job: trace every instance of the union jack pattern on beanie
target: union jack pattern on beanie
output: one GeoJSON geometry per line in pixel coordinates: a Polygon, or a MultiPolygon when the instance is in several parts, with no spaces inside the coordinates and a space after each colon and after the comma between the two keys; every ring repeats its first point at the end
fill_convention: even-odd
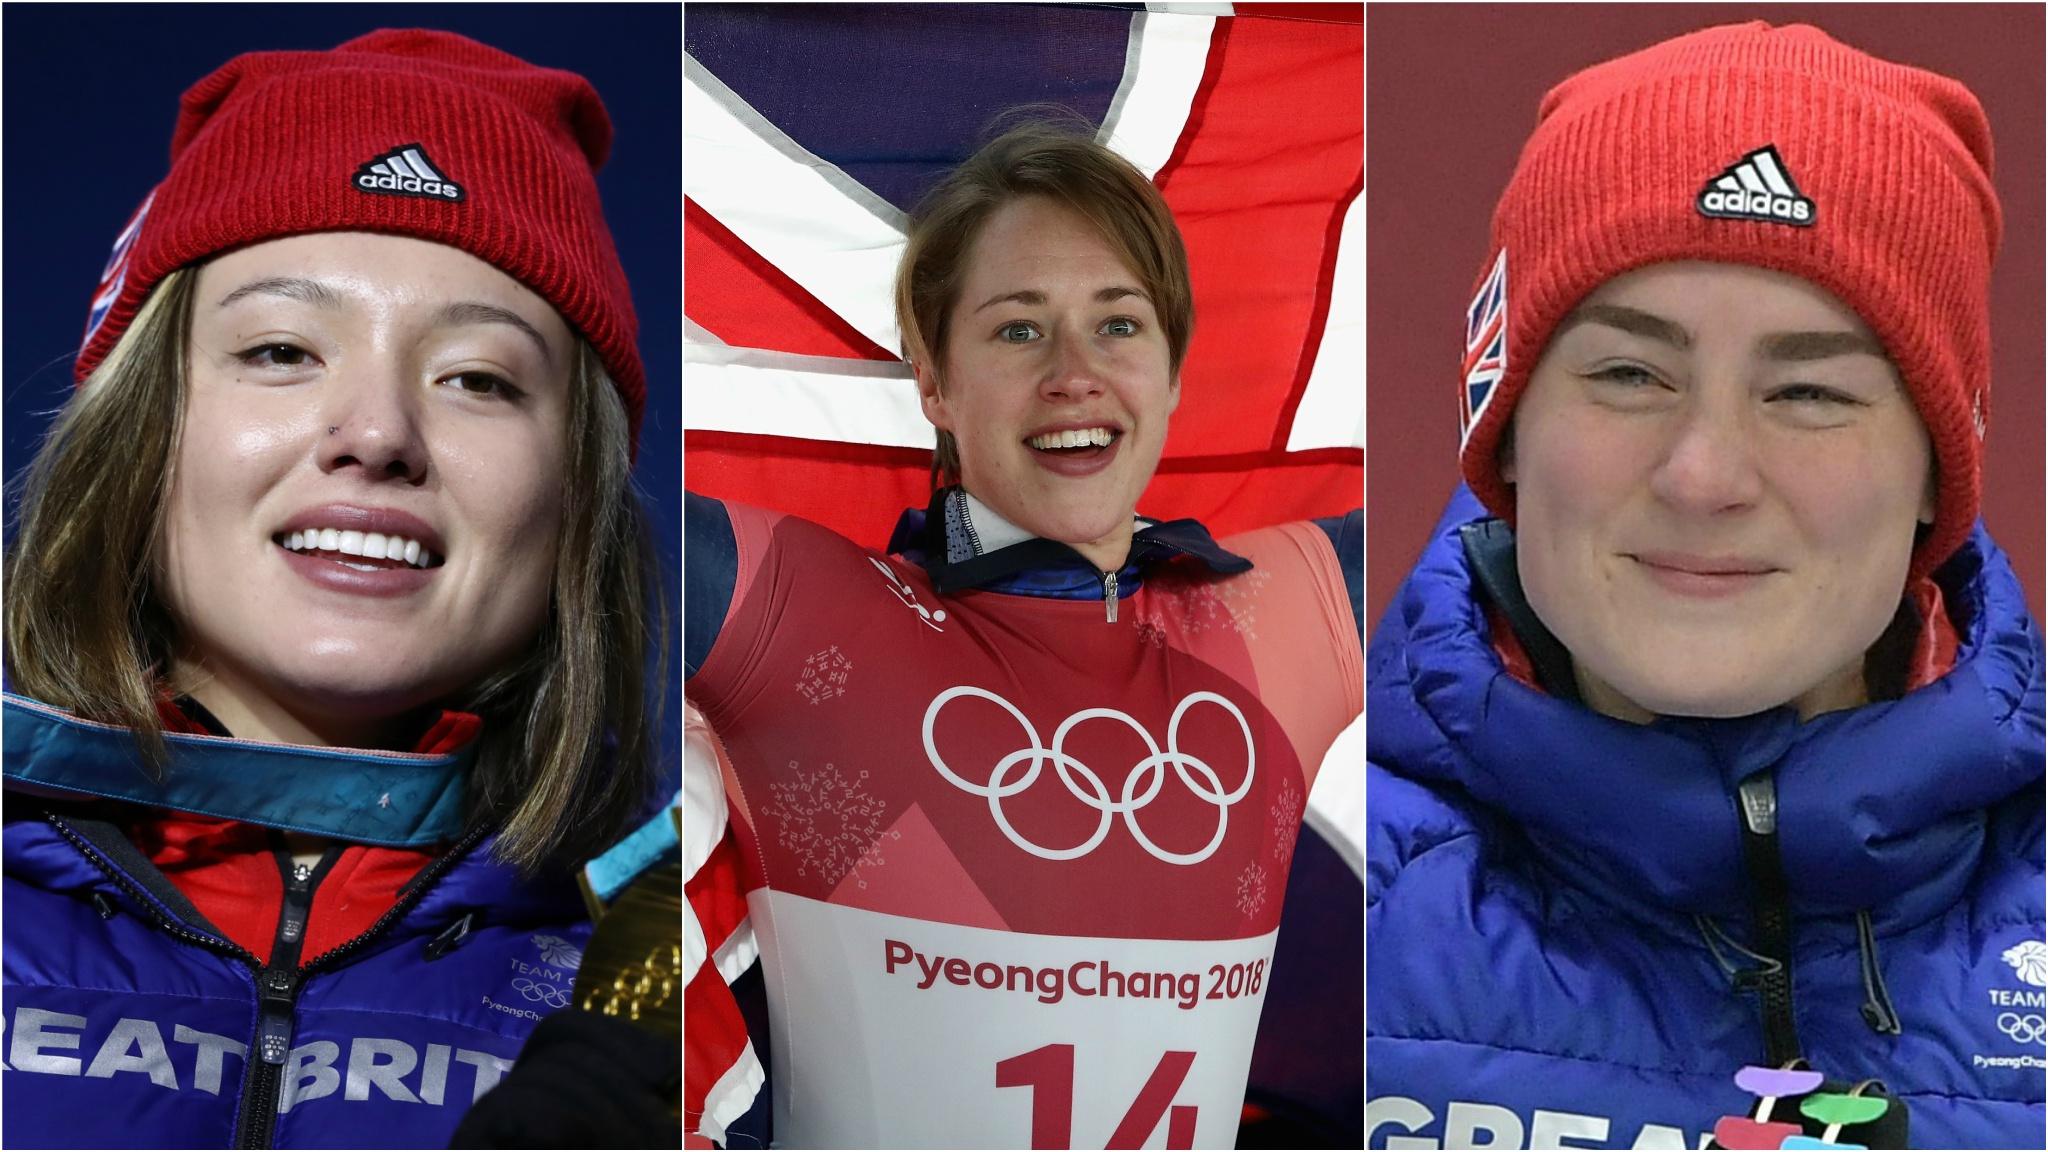
{"type": "Polygon", "coordinates": [[[1980,505],[1982,448],[1990,391],[1989,288],[2003,217],[1991,180],[1992,144],[1988,122],[1975,96],[1953,79],[1872,57],[1811,28],[1755,22],[1691,33],[1576,73],[1551,90],[1496,211],[1470,314],[1461,392],[1463,477],[1493,513],[1513,523],[1515,495],[1498,471],[1498,450],[1520,394],[1557,324],[1593,290],[1623,272],[1668,261],[1699,260],[1746,264],[1796,275],[1825,289],[1856,311],[1880,338],[1930,435],[1939,472],[1936,520],[1913,552],[1913,578],[1930,573],[1967,539],[1980,505]]]}
{"type": "Polygon", "coordinates": [[[636,441],[646,388],[629,288],[603,213],[594,176],[611,149],[612,124],[594,88],[576,73],[544,68],[456,34],[386,28],[325,51],[271,51],[239,55],[186,91],[172,142],[170,170],[122,230],[94,298],[74,373],[81,383],[102,362],[165,274],[230,249],[287,236],[326,231],[368,231],[416,237],[462,249],[507,273],[550,302],[598,352],[626,407],[636,441]]]}

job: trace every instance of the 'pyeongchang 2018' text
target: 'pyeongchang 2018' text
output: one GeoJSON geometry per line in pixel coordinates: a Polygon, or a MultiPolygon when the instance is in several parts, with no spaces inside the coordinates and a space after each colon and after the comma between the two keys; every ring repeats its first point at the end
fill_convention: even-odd
{"type": "Polygon", "coordinates": [[[1076,961],[1068,965],[1035,966],[923,954],[906,942],[885,939],[885,974],[894,975],[901,969],[916,979],[918,990],[930,989],[942,980],[956,986],[1029,993],[1046,1005],[1061,1002],[1066,996],[1172,1000],[1183,1010],[1192,1010],[1202,999],[1232,999],[1260,993],[1267,962],[1264,958],[1248,963],[1210,965],[1207,974],[1197,971],[1125,971],[1102,959],[1076,961]]]}

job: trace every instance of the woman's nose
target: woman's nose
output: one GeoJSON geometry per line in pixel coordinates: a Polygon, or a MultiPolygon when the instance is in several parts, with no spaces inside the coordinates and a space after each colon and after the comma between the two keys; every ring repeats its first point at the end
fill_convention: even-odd
{"type": "Polygon", "coordinates": [[[1100,394],[1105,388],[1105,378],[1100,359],[1087,340],[1055,334],[1052,361],[1041,387],[1042,395],[1049,400],[1069,402],[1088,399],[1100,394]]]}
{"type": "Polygon", "coordinates": [[[413,390],[398,370],[381,368],[334,380],[332,393],[323,407],[317,460],[326,473],[358,468],[366,480],[397,479],[417,483],[425,478],[428,458],[413,390]]]}
{"type": "Polygon", "coordinates": [[[1668,505],[1687,512],[1709,515],[1754,504],[1763,492],[1762,473],[1757,460],[1754,432],[1733,405],[1696,404],[1687,411],[1650,479],[1651,492],[1668,505]]]}

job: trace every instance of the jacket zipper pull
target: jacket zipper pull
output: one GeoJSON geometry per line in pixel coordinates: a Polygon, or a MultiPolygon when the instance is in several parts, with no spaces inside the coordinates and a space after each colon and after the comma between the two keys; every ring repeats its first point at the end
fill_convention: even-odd
{"type": "Polygon", "coordinates": [[[260,978],[260,1008],[258,1038],[259,1054],[264,1064],[283,1065],[290,1049],[296,980],[292,971],[279,967],[272,967],[264,970],[260,978]]]}
{"type": "Polygon", "coordinates": [[[1117,621],[1118,605],[1117,574],[1114,570],[1103,573],[1102,579],[1104,594],[1106,617],[1106,621],[1113,624],[1117,621]]]}

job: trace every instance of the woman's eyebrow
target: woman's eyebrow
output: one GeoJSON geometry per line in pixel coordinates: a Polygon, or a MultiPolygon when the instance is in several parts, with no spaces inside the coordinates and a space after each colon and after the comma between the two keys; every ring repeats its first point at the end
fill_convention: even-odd
{"type": "Polygon", "coordinates": [[[1689,350],[1693,342],[1692,334],[1678,323],[1645,311],[1620,305],[1588,303],[1574,310],[1558,327],[1551,340],[1559,339],[1572,328],[1582,323],[1595,323],[1666,344],[1681,350],[1689,350]]]}
{"type": "Polygon", "coordinates": [[[325,308],[340,307],[340,296],[324,285],[310,279],[294,277],[270,277],[249,282],[233,290],[220,300],[217,307],[224,308],[247,296],[262,294],[278,296],[325,308]]]}
{"type": "MultiPolygon", "coordinates": [[[[1047,294],[1035,289],[1024,289],[997,295],[977,306],[973,311],[978,312],[999,303],[1012,302],[1028,306],[1039,306],[1047,303],[1047,294]]],[[[1094,301],[1105,303],[1129,296],[1133,296],[1149,300],[1145,293],[1134,287],[1123,285],[1115,285],[1099,289],[1094,295],[1094,301]]]]}
{"type": "Polygon", "coordinates": [[[1885,350],[1874,338],[1863,333],[1845,330],[1828,330],[1776,333],[1767,336],[1758,341],[1758,348],[1767,359],[1784,362],[1802,362],[1823,360],[1839,356],[1862,354],[1886,358],[1885,350]]]}
{"type": "MultiPolygon", "coordinates": [[[[1885,358],[1884,349],[1869,335],[1849,330],[1816,330],[1771,333],[1758,339],[1756,348],[1765,359],[1782,362],[1804,362],[1822,360],[1844,355],[1865,354],[1885,358]]],[[[1553,341],[1579,323],[1597,323],[1688,351],[1694,342],[1691,332],[1678,323],[1646,311],[1624,306],[1598,303],[1580,306],[1558,326],[1553,341]]]]}
{"type": "Polygon", "coordinates": [[[549,363],[553,363],[553,352],[543,335],[524,318],[509,310],[495,305],[472,301],[464,301],[447,304],[436,314],[437,326],[461,326],[477,324],[502,324],[515,328],[529,337],[549,363]]]}

